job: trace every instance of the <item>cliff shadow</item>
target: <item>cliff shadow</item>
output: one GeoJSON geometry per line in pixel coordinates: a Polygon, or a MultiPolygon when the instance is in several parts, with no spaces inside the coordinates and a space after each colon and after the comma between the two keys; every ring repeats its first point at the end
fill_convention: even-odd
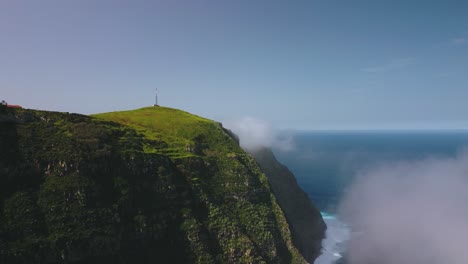
{"type": "Polygon", "coordinates": [[[18,137],[16,125],[17,126],[15,121],[10,119],[5,113],[0,113],[0,180],[3,184],[0,184],[0,202],[12,192],[11,183],[15,182],[16,186],[18,180],[16,176],[20,173],[18,170],[19,156],[20,158],[19,151],[18,137]]]}

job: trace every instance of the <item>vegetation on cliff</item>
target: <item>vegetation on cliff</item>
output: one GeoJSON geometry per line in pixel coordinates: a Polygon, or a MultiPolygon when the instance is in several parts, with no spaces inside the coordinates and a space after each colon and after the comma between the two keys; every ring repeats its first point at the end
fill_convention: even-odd
{"type": "Polygon", "coordinates": [[[321,241],[325,236],[326,225],[322,218],[319,210],[312,204],[307,195],[299,186],[294,176],[289,169],[277,161],[272,151],[267,148],[259,148],[254,150],[248,150],[259,164],[262,170],[267,176],[271,186],[272,191],[279,204],[283,210],[290,227],[294,244],[297,247],[304,258],[311,263],[319,256],[321,248],[321,241]]]}
{"type": "Polygon", "coordinates": [[[286,219],[270,189],[267,179],[251,156],[245,153],[220,124],[182,111],[160,107],[152,107],[130,111],[102,114],[91,117],[74,114],[36,111],[21,109],[1,109],[0,118],[0,223],[0,262],[6,263],[159,263],[304,263],[305,261],[294,246],[286,219]]]}

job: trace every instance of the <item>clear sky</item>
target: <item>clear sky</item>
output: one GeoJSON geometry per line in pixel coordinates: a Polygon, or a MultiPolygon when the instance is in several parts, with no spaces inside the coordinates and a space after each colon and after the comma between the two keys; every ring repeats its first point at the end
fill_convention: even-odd
{"type": "Polygon", "coordinates": [[[258,0],[206,1],[72,0],[42,1],[2,0],[0,4],[0,99],[29,108],[76,112],[85,114],[137,108],[153,104],[154,90],[158,88],[161,105],[179,108],[217,120],[250,116],[265,120],[283,129],[303,129],[468,128],[468,1],[393,0],[346,1],[322,0],[292,1],[258,0]]]}

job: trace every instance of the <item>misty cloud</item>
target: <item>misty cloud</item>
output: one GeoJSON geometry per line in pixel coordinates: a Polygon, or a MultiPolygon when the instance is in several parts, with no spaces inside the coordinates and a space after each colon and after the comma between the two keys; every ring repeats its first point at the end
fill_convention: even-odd
{"type": "Polygon", "coordinates": [[[451,39],[450,43],[453,45],[462,45],[467,43],[468,42],[466,38],[465,38],[459,37],[461,38],[457,38],[451,39]]]}
{"type": "Polygon", "coordinates": [[[386,72],[394,70],[403,68],[416,63],[416,60],[413,58],[404,58],[400,59],[394,59],[390,61],[383,65],[372,67],[368,67],[360,70],[364,71],[362,72],[373,73],[386,72]]]}
{"type": "Polygon", "coordinates": [[[279,149],[283,151],[289,151],[295,148],[294,141],[292,136],[286,133],[280,133],[274,129],[272,125],[265,121],[250,117],[245,117],[240,119],[223,122],[223,125],[238,135],[240,139],[240,144],[244,149],[253,150],[263,147],[270,147],[279,149]]]}
{"type": "Polygon", "coordinates": [[[351,264],[439,264],[443,263],[458,264],[468,264],[468,251],[466,247],[468,240],[468,153],[460,153],[456,158],[436,159],[434,158],[416,162],[403,162],[385,165],[370,169],[362,173],[348,191],[342,203],[340,213],[342,218],[353,227],[353,231],[359,231],[349,242],[349,258],[351,264]]]}

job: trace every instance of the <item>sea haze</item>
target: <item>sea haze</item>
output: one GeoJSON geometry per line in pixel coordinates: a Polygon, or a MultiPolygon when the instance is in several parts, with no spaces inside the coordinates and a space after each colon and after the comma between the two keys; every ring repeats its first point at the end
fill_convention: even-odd
{"type": "Polygon", "coordinates": [[[295,148],[288,151],[274,150],[278,160],[287,166],[295,175],[300,185],[314,203],[321,211],[328,226],[327,237],[322,243],[323,247],[323,255],[314,263],[319,264],[327,264],[336,263],[346,251],[347,240],[351,238],[354,231],[336,215],[339,207],[347,193],[362,174],[380,167],[391,167],[397,164],[425,164],[430,160],[447,160],[456,159],[460,154],[468,150],[468,131],[459,131],[445,130],[443,131],[357,131],[299,132],[294,135],[295,148]]]}
{"type": "Polygon", "coordinates": [[[468,131],[450,131],[361,131],[299,132],[294,135],[295,148],[288,151],[274,150],[278,160],[284,164],[293,172],[302,188],[320,210],[330,213],[334,213],[342,195],[357,173],[382,164],[403,161],[415,161],[430,158],[454,157],[459,152],[468,146],[468,131]]]}

